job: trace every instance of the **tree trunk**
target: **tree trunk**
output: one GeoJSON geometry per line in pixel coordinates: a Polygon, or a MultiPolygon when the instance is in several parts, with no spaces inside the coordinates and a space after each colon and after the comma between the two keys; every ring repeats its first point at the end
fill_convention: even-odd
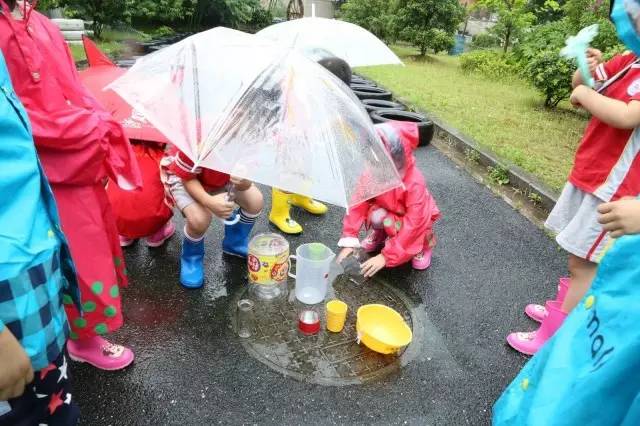
{"type": "Polygon", "coordinates": [[[426,55],[427,47],[423,45],[421,45],[420,48],[420,56],[424,56],[426,55]]]}
{"type": "Polygon", "coordinates": [[[507,53],[510,46],[511,40],[512,29],[509,25],[506,30],[504,48],[504,53],[507,53]]]}

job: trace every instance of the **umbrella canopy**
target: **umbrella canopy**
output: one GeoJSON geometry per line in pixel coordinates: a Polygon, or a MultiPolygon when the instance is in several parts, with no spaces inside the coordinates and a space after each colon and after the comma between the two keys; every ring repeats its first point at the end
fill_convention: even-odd
{"type": "Polygon", "coordinates": [[[359,26],[347,22],[331,19],[311,17],[294,20],[272,25],[257,33],[257,36],[266,38],[281,45],[305,52],[310,50],[319,48],[329,51],[347,62],[352,67],[401,64],[403,63],[383,42],[370,32],[359,26]]]}
{"type": "Polygon", "coordinates": [[[225,28],[217,28],[196,35],[138,60],[125,75],[109,86],[138,111],[194,162],[196,167],[205,167],[285,190],[309,196],[338,206],[349,207],[402,185],[400,177],[364,109],[346,85],[318,64],[295,52],[254,36],[225,28]]]}
{"type": "Polygon", "coordinates": [[[82,83],[94,96],[105,109],[110,112],[117,121],[121,123],[128,138],[132,140],[155,142],[162,144],[168,143],[167,138],[148,122],[140,112],[136,111],[118,95],[113,90],[103,90],[106,86],[125,74],[126,70],[118,67],[108,59],[89,38],[84,37],[83,42],[90,67],[79,72],[82,83]]]}

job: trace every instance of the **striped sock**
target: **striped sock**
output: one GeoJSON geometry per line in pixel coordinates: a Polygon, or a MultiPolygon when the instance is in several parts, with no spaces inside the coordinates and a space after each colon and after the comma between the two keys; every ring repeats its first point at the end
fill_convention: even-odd
{"type": "Polygon", "coordinates": [[[240,211],[240,223],[249,224],[254,224],[259,216],[261,212],[258,213],[254,215],[246,212],[245,210],[241,208],[240,211]]]}

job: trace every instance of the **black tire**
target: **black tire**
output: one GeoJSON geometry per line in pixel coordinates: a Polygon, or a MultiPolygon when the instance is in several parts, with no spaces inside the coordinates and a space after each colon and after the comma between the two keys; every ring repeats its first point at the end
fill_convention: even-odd
{"type": "Polygon", "coordinates": [[[384,89],[376,87],[362,86],[353,90],[355,95],[361,100],[368,99],[383,100],[392,101],[392,94],[384,89]]]}
{"type": "Polygon", "coordinates": [[[433,122],[421,114],[407,111],[403,111],[391,109],[374,111],[370,114],[372,121],[376,124],[392,121],[405,121],[418,123],[419,137],[419,146],[425,146],[431,143],[435,133],[435,127],[433,122]]]}
{"type": "Polygon", "coordinates": [[[369,114],[375,111],[385,110],[386,109],[399,110],[403,111],[407,109],[405,106],[397,102],[381,100],[371,99],[366,99],[361,101],[369,114]]]}
{"type": "Polygon", "coordinates": [[[377,87],[376,83],[370,80],[360,77],[356,76],[352,76],[351,84],[364,85],[377,87]]]}
{"type": "Polygon", "coordinates": [[[372,89],[376,89],[377,87],[378,86],[363,84],[352,84],[354,83],[350,84],[350,88],[354,91],[363,91],[363,88],[365,92],[366,91],[372,89]]]}

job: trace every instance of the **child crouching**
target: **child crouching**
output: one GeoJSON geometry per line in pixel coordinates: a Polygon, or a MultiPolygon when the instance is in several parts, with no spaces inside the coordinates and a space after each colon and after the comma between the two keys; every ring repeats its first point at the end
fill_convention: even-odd
{"type": "Polygon", "coordinates": [[[200,288],[204,281],[203,265],[204,251],[204,236],[214,216],[224,220],[239,215],[239,220],[233,225],[225,224],[225,234],[222,244],[223,252],[232,256],[247,257],[249,237],[257,217],[261,214],[264,203],[262,193],[251,181],[235,178],[217,171],[199,168],[193,169],[194,163],[185,155],[174,147],[162,161],[162,176],[168,195],[186,219],[180,269],[180,283],[187,288],[200,288]],[[233,201],[228,199],[227,188],[231,183],[235,196],[233,201]],[[234,212],[235,203],[239,208],[234,212]]]}
{"type": "Polygon", "coordinates": [[[382,249],[381,253],[362,264],[362,271],[365,277],[370,278],[385,267],[396,267],[411,261],[414,268],[420,270],[427,269],[431,263],[432,251],[435,244],[433,225],[440,217],[440,212],[433,197],[428,191],[424,177],[416,165],[413,150],[418,146],[419,134],[417,123],[391,122],[376,125],[376,129],[393,160],[402,178],[404,187],[395,189],[354,207],[344,218],[342,237],[338,244],[343,249],[338,259],[339,263],[357,248],[361,248],[368,252],[374,252],[382,249]],[[363,225],[371,231],[361,244],[358,239],[358,235],[363,225]]]}

